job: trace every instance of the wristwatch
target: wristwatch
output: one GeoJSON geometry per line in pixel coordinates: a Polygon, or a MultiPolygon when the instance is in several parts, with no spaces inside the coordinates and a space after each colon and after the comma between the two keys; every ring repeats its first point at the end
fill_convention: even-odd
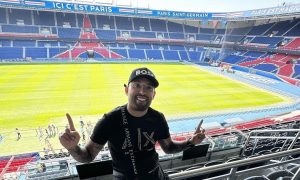
{"type": "Polygon", "coordinates": [[[195,146],[196,145],[192,143],[191,139],[190,137],[187,141],[187,145],[186,143],[187,148],[190,148],[195,146]]]}

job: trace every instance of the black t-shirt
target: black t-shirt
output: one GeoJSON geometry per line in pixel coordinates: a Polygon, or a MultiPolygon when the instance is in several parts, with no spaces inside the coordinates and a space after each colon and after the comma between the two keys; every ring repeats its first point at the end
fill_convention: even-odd
{"type": "MultiPolygon", "coordinates": [[[[139,174],[146,174],[158,165],[158,155],[155,150],[155,144],[157,140],[164,139],[170,137],[169,130],[167,123],[163,114],[151,108],[149,108],[147,113],[142,117],[134,117],[129,114],[127,110],[126,105],[124,105],[126,117],[128,121],[128,127],[130,132],[131,144],[132,142],[135,157],[137,170],[139,174]]],[[[125,135],[122,117],[121,112],[121,107],[117,107],[117,108],[110,112],[104,115],[97,123],[93,132],[91,136],[91,140],[96,143],[104,145],[107,141],[110,152],[112,156],[113,164],[113,168],[118,171],[128,175],[133,175],[132,163],[129,156],[127,144],[125,140],[125,135]]]]}

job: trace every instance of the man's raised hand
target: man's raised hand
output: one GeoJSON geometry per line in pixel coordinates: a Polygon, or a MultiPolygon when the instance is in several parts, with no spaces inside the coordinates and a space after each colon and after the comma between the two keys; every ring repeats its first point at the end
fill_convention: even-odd
{"type": "Polygon", "coordinates": [[[60,135],[59,139],[61,144],[67,149],[69,150],[74,149],[76,148],[78,144],[80,139],[80,135],[79,134],[76,130],[72,119],[70,115],[67,112],[66,116],[68,120],[69,127],[66,128],[64,133],[60,135]]]}
{"type": "Polygon", "coordinates": [[[192,143],[196,145],[197,144],[201,143],[205,138],[205,131],[202,127],[202,130],[201,127],[203,123],[203,118],[199,123],[195,132],[191,139],[192,143]]]}

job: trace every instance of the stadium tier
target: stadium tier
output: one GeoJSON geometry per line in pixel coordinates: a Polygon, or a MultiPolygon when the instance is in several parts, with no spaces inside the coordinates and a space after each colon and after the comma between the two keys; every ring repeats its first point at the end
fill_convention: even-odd
{"type": "Polygon", "coordinates": [[[99,15],[87,15],[71,13],[51,12],[36,11],[17,9],[0,8],[1,16],[0,27],[0,59],[3,61],[23,61],[28,58],[32,61],[40,61],[44,59],[88,59],[87,50],[93,50],[95,59],[125,59],[159,60],[166,61],[171,60],[180,61],[203,62],[206,56],[215,61],[219,60],[231,64],[235,64],[292,78],[299,79],[299,65],[298,60],[300,55],[290,55],[287,53],[274,53],[272,49],[289,50],[298,50],[300,45],[298,36],[300,31],[300,19],[295,18],[273,22],[268,21],[261,23],[253,24],[249,27],[237,27],[229,29],[209,28],[198,26],[193,26],[178,22],[174,22],[167,20],[144,18],[111,16],[99,15]],[[268,50],[247,50],[242,53],[241,51],[234,51],[220,58],[220,50],[216,49],[214,54],[209,52],[207,47],[213,45],[217,47],[225,42],[239,44],[245,47],[259,47],[268,48],[268,50]],[[206,48],[200,48],[199,43],[202,43],[206,48]]]}

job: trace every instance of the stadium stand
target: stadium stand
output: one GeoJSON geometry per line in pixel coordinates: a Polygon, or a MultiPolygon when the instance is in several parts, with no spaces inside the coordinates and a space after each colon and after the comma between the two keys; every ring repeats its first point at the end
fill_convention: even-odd
{"type": "MultiPolygon", "coordinates": [[[[6,37],[1,41],[2,47],[22,47],[25,51],[21,55],[9,57],[1,56],[0,59],[7,59],[31,57],[34,60],[40,58],[77,58],[86,51],[86,47],[92,48],[104,48],[111,52],[106,55],[101,54],[97,49],[95,52],[99,54],[101,58],[127,58],[150,59],[173,60],[190,60],[188,56],[179,57],[179,50],[188,53],[183,46],[171,45],[173,52],[166,49],[161,49],[155,50],[152,46],[168,46],[168,44],[161,44],[161,41],[172,41],[176,42],[179,40],[184,41],[185,37],[182,24],[152,19],[148,22],[141,18],[114,17],[108,18],[105,16],[95,16],[96,20],[91,21],[89,15],[81,16],[70,13],[60,13],[42,12],[38,14],[35,12],[33,17],[28,17],[25,24],[17,24],[8,22],[1,25],[1,36],[6,37]],[[132,50],[139,52],[150,49],[149,54],[141,54],[135,56],[131,55],[132,49],[123,49],[119,47],[112,49],[104,46],[104,42],[116,43],[124,41],[138,42],[134,43],[137,50],[132,50]],[[58,50],[52,50],[53,46],[46,47],[41,45],[40,41],[45,38],[50,40],[52,46],[54,44],[61,49],[64,48],[72,48],[64,53],[54,54],[58,50]],[[28,48],[40,47],[42,49],[37,49],[44,52],[34,56],[28,48]],[[25,41],[22,37],[26,38],[25,33],[32,37],[36,40],[25,41]],[[12,38],[18,36],[21,40],[12,40],[12,45],[7,42],[12,38]],[[123,52],[119,55],[113,51],[123,52]],[[87,41],[91,43],[81,43],[81,41],[87,41]],[[95,26],[95,22],[98,22],[98,28],[95,26]],[[58,38],[62,39],[60,41],[54,40],[58,38]],[[50,24],[42,24],[47,21],[50,24]],[[84,48],[80,50],[76,46],[84,48]],[[147,42],[142,44],[138,41],[147,42]],[[154,43],[159,41],[159,45],[154,43]],[[73,45],[69,46],[70,41],[73,45]],[[166,54],[166,59],[163,55],[166,54]],[[42,20],[43,16],[46,18],[42,20]],[[3,34],[5,33],[12,33],[10,34],[3,34]],[[44,34],[46,30],[46,36],[44,34]],[[56,22],[57,26],[54,25],[56,22]]],[[[11,21],[15,22],[21,15],[24,11],[30,12],[29,10],[13,11],[13,17],[11,21]]],[[[3,8],[1,8],[1,12],[8,16],[12,15],[3,8]]],[[[199,61],[199,55],[190,59],[195,61],[199,61]]],[[[210,40],[214,38],[210,36],[201,40],[210,40]]],[[[192,27],[185,25],[185,29],[194,29],[192,27]]],[[[195,32],[200,30],[189,30],[195,32]]]]}
{"type": "MultiPolygon", "coordinates": [[[[84,15],[76,15],[71,13],[33,12],[33,16],[21,16],[26,12],[32,12],[29,10],[23,10],[15,9],[8,13],[5,8],[1,8],[1,13],[10,20],[2,19],[1,30],[1,44],[0,51],[4,52],[13,52],[10,57],[2,53],[0,59],[24,59],[29,56],[32,60],[44,58],[44,59],[55,58],[65,59],[74,58],[86,58],[86,50],[93,49],[96,54],[96,58],[117,58],[121,59],[125,58],[166,60],[187,61],[198,62],[204,59],[204,51],[200,50],[193,51],[183,44],[182,46],[171,44],[178,42],[184,43],[187,37],[195,37],[195,41],[210,43],[219,38],[229,42],[239,42],[242,40],[246,41],[243,45],[248,46],[268,47],[277,49],[297,49],[299,45],[299,38],[296,38],[299,27],[299,19],[288,20],[257,25],[250,28],[237,28],[229,30],[225,33],[224,29],[214,29],[194,27],[173,22],[156,19],[133,18],[125,17],[97,15],[98,16],[84,15]],[[124,41],[133,43],[133,47],[125,46],[113,46],[113,43],[119,43],[124,41]],[[34,38],[36,40],[24,40],[26,34],[34,38]],[[277,45],[285,40],[285,44],[277,48],[277,45]],[[51,38],[59,38],[66,42],[57,41],[51,38]],[[42,41],[47,42],[47,47],[42,45],[42,41]],[[16,21],[23,19],[23,24],[16,21]],[[43,29],[49,33],[45,35],[43,29]],[[39,52],[38,55],[31,52],[39,52]],[[103,43],[110,42],[109,45],[103,43]],[[288,34],[289,38],[284,37],[288,34]],[[16,36],[21,39],[15,39],[16,36]],[[50,39],[45,41],[44,38],[50,39]]],[[[239,55],[231,54],[224,57],[222,61],[227,63],[240,65],[297,79],[299,73],[297,60],[300,56],[295,55],[273,54],[251,50],[239,55]],[[279,56],[285,56],[285,58],[278,59],[279,56]],[[286,64],[289,62],[294,62],[291,64],[286,64]]]]}

